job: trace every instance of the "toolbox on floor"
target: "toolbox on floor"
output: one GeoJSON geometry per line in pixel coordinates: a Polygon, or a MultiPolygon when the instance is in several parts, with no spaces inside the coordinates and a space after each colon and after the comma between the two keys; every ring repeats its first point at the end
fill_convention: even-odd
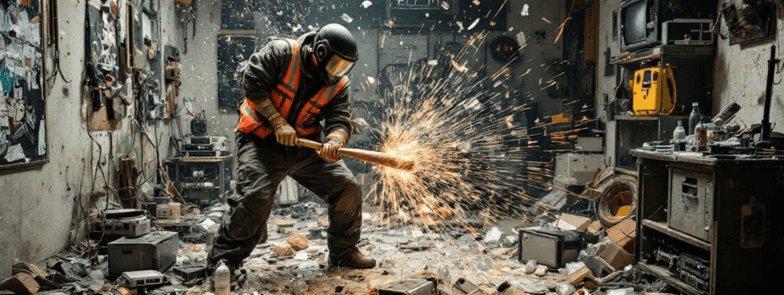
{"type": "Polygon", "coordinates": [[[118,276],[127,271],[146,270],[156,270],[164,272],[175,263],[179,241],[177,232],[158,231],[136,238],[121,238],[108,244],[109,262],[109,273],[113,276],[118,276]]]}
{"type": "Polygon", "coordinates": [[[521,262],[525,262],[529,260],[534,260],[541,264],[554,268],[559,268],[564,267],[567,262],[571,262],[576,260],[582,245],[582,240],[577,232],[573,231],[565,231],[555,228],[533,227],[520,230],[518,242],[518,258],[521,262]]]}

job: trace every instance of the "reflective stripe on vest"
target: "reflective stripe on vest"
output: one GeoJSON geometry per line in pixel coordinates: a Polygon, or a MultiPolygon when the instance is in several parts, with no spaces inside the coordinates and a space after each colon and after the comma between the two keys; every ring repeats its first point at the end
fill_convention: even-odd
{"type": "MultiPolygon", "coordinates": [[[[321,109],[325,106],[344,88],[348,81],[348,77],[343,77],[338,83],[324,87],[313,97],[308,101],[297,116],[294,126],[298,136],[305,137],[313,135],[320,131],[321,127],[317,119],[321,114],[321,109]]],[[[293,102],[294,97],[297,92],[301,76],[300,60],[299,56],[300,50],[299,44],[293,40],[285,39],[292,46],[292,55],[287,72],[279,84],[270,92],[273,105],[283,118],[288,118],[293,102]]],[[[246,97],[240,107],[240,116],[237,129],[246,134],[252,133],[263,138],[274,132],[269,124],[262,121],[253,104],[246,97]]]]}

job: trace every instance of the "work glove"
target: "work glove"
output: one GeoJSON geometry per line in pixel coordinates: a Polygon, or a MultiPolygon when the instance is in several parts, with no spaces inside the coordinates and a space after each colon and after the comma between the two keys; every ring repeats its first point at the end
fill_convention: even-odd
{"type": "Polygon", "coordinates": [[[278,115],[270,120],[274,128],[274,132],[276,137],[277,142],[283,145],[288,146],[292,146],[296,145],[297,135],[295,129],[286,122],[283,118],[278,115]]]}
{"type": "Polygon", "coordinates": [[[340,157],[339,149],[345,147],[345,145],[342,134],[339,136],[335,136],[331,134],[327,138],[326,142],[322,146],[322,148],[318,151],[318,155],[322,158],[328,161],[332,161],[332,162],[340,160],[341,156],[340,157]]]}

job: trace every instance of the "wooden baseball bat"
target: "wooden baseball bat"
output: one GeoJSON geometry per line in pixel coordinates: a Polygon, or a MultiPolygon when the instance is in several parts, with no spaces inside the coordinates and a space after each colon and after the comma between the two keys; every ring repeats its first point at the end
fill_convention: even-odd
{"type": "MultiPolygon", "coordinates": [[[[416,164],[416,161],[407,157],[401,156],[397,156],[381,152],[350,148],[341,148],[339,151],[340,155],[354,158],[378,165],[408,171],[412,171],[416,164]]],[[[322,143],[306,139],[298,138],[296,143],[300,146],[318,150],[322,148],[322,143]]]]}

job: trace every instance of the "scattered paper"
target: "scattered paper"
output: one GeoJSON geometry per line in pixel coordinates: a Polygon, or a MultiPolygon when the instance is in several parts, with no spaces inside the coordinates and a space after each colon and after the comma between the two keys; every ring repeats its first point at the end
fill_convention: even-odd
{"type": "Polygon", "coordinates": [[[361,7],[366,8],[370,7],[372,4],[372,2],[370,1],[364,1],[361,3],[361,7]]]}
{"type": "Polygon", "coordinates": [[[478,18],[466,29],[470,31],[471,30],[477,25],[480,19],[478,18]]]}
{"type": "Polygon", "coordinates": [[[347,23],[351,23],[353,20],[353,18],[352,18],[348,15],[344,13],[344,14],[341,15],[341,19],[347,22],[347,23]]]}

